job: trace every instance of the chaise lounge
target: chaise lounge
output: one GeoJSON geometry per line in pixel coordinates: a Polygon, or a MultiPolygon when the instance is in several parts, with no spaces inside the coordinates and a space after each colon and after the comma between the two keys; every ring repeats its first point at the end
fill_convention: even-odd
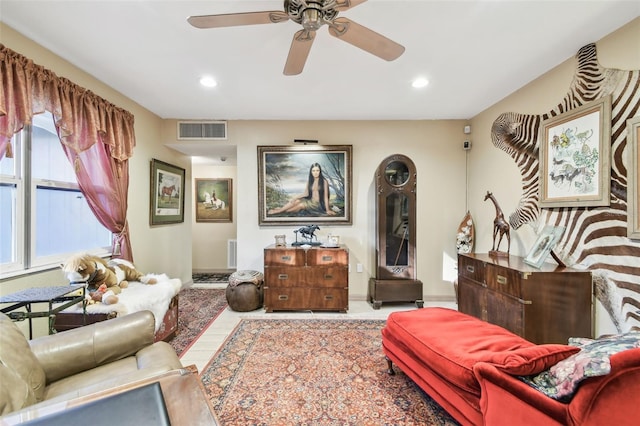
{"type": "Polygon", "coordinates": [[[463,425],[511,425],[515,424],[564,425],[633,424],[640,416],[640,405],[636,402],[640,391],[640,347],[623,351],[610,356],[611,371],[608,375],[586,378],[581,382],[570,400],[564,402],[551,398],[523,381],[521,377],[532,377],[548,370],[558,363],[581,351],[579,347],[558,344],[536,345],[504,329],[451,309],[441,308],[427,308],[390,314],[382,334],[383,350],[389,363],[389,370],[393,375],[393,363],[398,367],[432,398],[463,425]]]}

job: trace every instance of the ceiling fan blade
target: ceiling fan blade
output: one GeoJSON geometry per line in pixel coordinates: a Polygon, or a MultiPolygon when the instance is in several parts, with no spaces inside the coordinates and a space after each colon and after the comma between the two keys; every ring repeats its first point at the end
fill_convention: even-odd
{"type": "Polygon", "coordinates": [[[364,26],[358,24],[344,17],[339,17],[329,24],[329,33],[333,36],[338,38],[368,52],[385,60],[390,61],[397,59],[404,52],[405,48],[401,45],[364,26]]]}
{"type": "Polygon", "coordinates": [[[344,11],[350,9],[363,3],[367,1],[368,0],[338,0],[335,9],[339,11],[344,11]]]}
{"type": "Polygon", "coordinates": [[[265,11],[261,12],[255,12],[213,15],[191,16],[186,20],[194,27],[204,29],[248,25],[264,24],[285,22],[290,18],[284,11],[265,11]]]}
{"type": "Polygon", "coordinates": [[[286,75],[296,75],[301,73],[305,64],[317,32],[303,29],[295,33],[292,42],[285,66],[283,73],[286,75]]]}

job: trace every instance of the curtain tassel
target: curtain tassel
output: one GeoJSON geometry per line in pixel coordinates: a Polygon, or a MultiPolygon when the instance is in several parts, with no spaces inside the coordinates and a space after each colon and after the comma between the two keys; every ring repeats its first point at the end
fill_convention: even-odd
{"type": "Polygon", "coordinates": [[[121,234],[114,234],[114,243],[113,245],[112,256],[119,256],[123,253],[121,253],[121,249],[120,238],[121,234]]]}

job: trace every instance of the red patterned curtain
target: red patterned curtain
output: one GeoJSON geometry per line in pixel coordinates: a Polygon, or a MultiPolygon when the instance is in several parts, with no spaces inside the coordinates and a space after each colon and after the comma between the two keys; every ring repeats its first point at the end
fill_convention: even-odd
{"type": "Polygon", "coordinates": [[[79,185],[92,210],[100,222],[115,235],[113,244],[119,246],[122,258],[133,261],[126,217],[129,179],[128,162],[135,146],[134,118],[131,113],[115,106],[88,90],[78,86],[0,44],[0,161],[4,156],[12,157],[11,137],[32,121],[32,116],[49,110],[53,115],[58,133],[67,158],[73,163],[79,185]]]}

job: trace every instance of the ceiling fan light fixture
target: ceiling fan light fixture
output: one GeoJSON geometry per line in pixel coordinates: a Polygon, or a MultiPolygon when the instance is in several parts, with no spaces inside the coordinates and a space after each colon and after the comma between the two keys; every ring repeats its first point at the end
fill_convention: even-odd
{"type": "Polygon", "coordinates": [[[417,77],[419,78],[414,79],[412,83],[412,87],[415,88],[422,88],[426,87],[429,83],[429,82],[426,78],[422,77],[417,77]]]}
{"type": "Polygon", "coordinates": [[[302,16],[302,20],[301,25],[302,23],[303,28],[309,31],[315,31],[319,29],[324,23],[322,19],[321,12],[313,7],[311,7],[304,10],[302,16]]]}
{"type": "Polygon", "coordinates": [[[205,87],[209,88],[216,87],[217,85],[217,81],[211,76],[205,75],[200,78],[200,84],[205,87]]]}

